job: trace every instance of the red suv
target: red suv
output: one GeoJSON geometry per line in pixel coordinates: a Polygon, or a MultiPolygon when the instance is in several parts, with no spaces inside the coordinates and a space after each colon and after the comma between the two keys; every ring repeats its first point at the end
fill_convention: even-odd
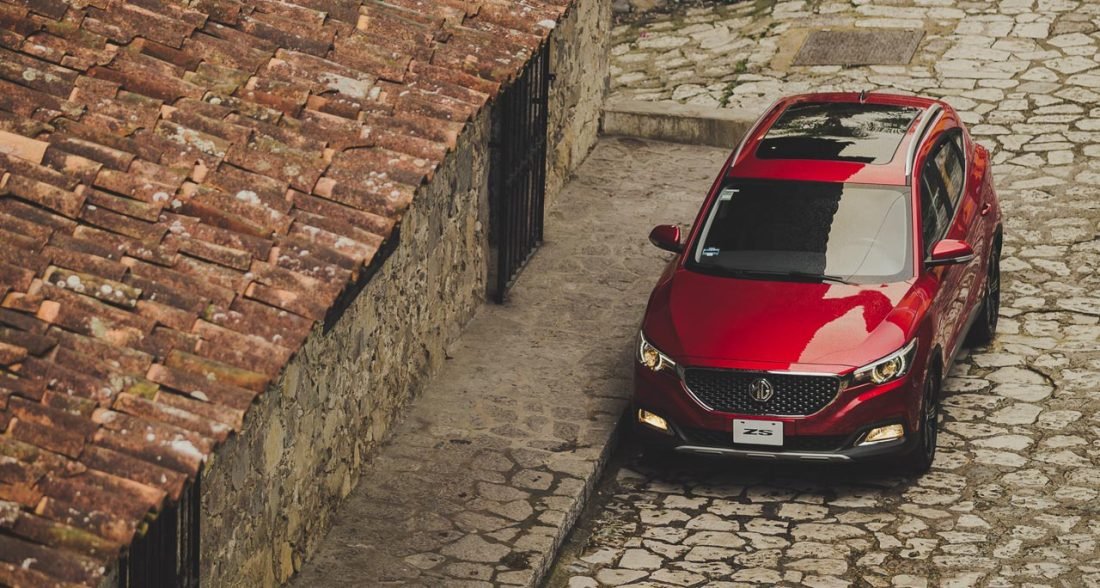
{"type": "Polygon", "coordinates": [[[649,240],[674,254],[650,297],[638,340],[633,415],[646,444],[673,446],[678,452],[751,458],[835,462],[889,456],[919,473],[927,470],[935,456],[941,383],[963,342],[986,343],[992,338],[997,324],[1000,294],[1001,214],[992,181],[989,152],[973,141],[955,110],[941,101],[897,95],[836,93],[802,95],[781,100],[764,114],[724,165],[687,236],[670,224],[654,228],[649,240]]]}

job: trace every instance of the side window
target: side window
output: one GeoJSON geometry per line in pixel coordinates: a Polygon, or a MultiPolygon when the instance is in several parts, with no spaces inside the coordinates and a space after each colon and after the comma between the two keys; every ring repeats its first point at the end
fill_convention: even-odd
{"type": "MultiPolygon", "coordinates": [[[[961,132],[951,132],[949,140],[959,153],[961,154],[965,153],[964,146],[963,138],[961,132]]],[[[965,157],[962,158],[965,160],[965,157]]]]}
{"type": "Polygon", "coordinates": [[[942,238],[946,231],[952,215],[952,207],[942,175],[934,157],[927,160],[921,175],[920,197],[921,205],[922,233],[926,255],[930,253],[932,245],[942,238]]]}
{"type": "Polygon", "coordinates": [[[965,176],[965,169],[958,143],[961,138],[960,134],[954,132],[948,140],[939,145],[931,159],[934,163],[936,170],[942,179],[953,209],[957,206],[962,193],[965,176]]]}

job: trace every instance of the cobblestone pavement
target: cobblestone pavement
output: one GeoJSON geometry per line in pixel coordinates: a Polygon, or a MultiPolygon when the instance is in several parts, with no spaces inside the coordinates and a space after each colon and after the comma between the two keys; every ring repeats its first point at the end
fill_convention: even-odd
{"type": "Polygon", "coordinates": [[[608,139],[600,143],[547,215],[547,240],[521,274],[506,306],[486,305],[468,327],[450,357],[364,474],[338,515],[339,520],[314,557],[291,583],[296,586],[451,586],[534,585],[551,564],[552,556],[581,509],[584,496],[596,483],[629,392],[632,344],[655,268],[666,255],[649,245],[646,236],[654,224],[689,221],[727,153],[719,149],[608,139]]]}
{"type": "Polygon", "coordinates": [[[966,351],[945,383],[945,421],[934,471],[915,481],[866,468],[767,467],[697,459],[652,463],[631,456],[606,485],[605,505],[583,523],[557,568],[551,585],[730,586],[744,584],[833,586],[1100,586],[1100,268],[1100,3],[1059,0],[1007,0],[999,2],[898,1],[758,3],[692,11],[686,16],[616,30],[615,93],[621,97],[753,108],[758,112],[780,94],[819,90],[888,88],[943,97],[962,111],[977,139],[993,150],[998,190],[1005,208],[1004,297],[998,337],[990,347],[966,351]],[[911,65],[884,67],[790,67],[801,30],[827,27],[920,27],[927,32],[911,65]]]}

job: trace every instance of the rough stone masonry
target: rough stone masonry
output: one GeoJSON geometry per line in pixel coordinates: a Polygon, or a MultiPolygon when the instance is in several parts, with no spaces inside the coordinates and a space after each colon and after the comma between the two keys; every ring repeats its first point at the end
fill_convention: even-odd
{"type": "MultiPolygon", "coordinates": [[[[488,183],[490,110],[486,110],[463,132],[459,144],[432,181],[419,192],[404,219],[397,248],[330,331],[317,327],[271,391],[251,410],[246,429],[218,452],[204,474],[202,520],[202,583],[223,586],[272,586],[286,581],[314,551],[335,518],[341,501],[353,490],[376,449],[407,406],[446,357],[446,351],[485,299],[489,232],[488,183]]],[[[548,184],[550,200],[595,143],[600,109],[607,84],[607,47],[611,13],[597,0],[577,1],[551,36],[551,69],[557,76],[550,98],[548,184]]]]}

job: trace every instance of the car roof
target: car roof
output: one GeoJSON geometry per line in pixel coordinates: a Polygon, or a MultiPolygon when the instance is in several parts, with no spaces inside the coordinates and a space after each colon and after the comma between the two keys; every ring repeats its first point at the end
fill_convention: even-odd
{"type": "Polygon", "coordinates": [[[735,155],[728,171],[728,177],[906,185],[909,180],[910,147],[923,139],[927,122],[949,107],[939,101],[920,97],[871,93],[818,93],[793,96],[780,100],[765,114],[751,131],[735,155]]]}

